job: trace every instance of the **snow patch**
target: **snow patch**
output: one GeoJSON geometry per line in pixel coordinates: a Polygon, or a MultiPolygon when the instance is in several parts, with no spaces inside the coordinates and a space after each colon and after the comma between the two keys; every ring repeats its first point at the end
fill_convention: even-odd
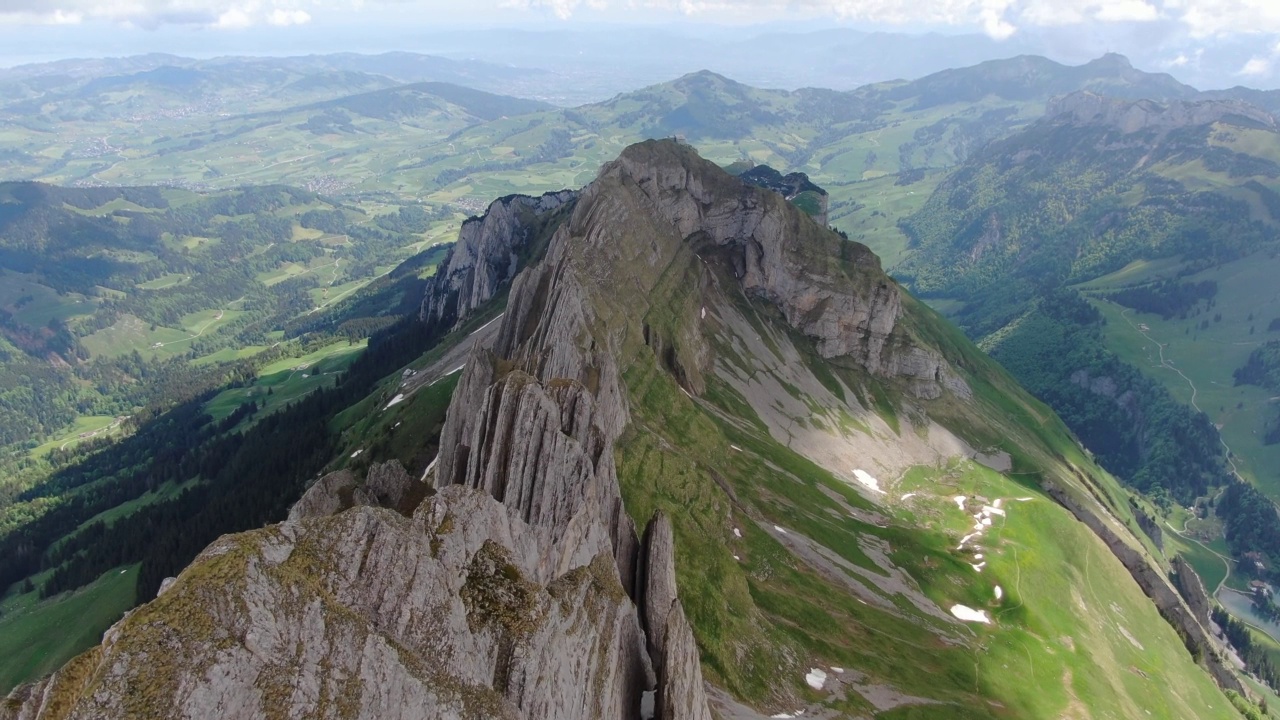
{"type": "Polygon", "coordinates": [[[971,564],[975,571],[980,572],[982,571],[986,564],[986,561],[976,564],[971,564]]]}
{"type": "Polygon", "coordinates": [[[473,335],[479,333],[493,323],[502,318],[506,314],[505,313],[501,313],[493,319],[486,323],[471,334],[473,335]]]}
{"type": "Polygon", "coordinates": [[[775,525],[774,524],[774,529],[778,532],[782,534],[787,534],[787,531],[779,526],[775,525]]]}
{"type": "Polygon", "coordinates": [[[704,306],[701,310],[701,319],[705,319],[706,315],[706,309],[704,306]]]}
{"type": "Polygon", "coordinates": [[[439,459],[438,453],[433,459],[427,466],[423,473],[422,477],[420,478],[420,482],[425,481],[427,477],[430,473],[435,467],[439,459]]]}
{"type": "Polygon", "coordinates": [[[432,382],[428,387],[438,383],[450,376],[462,370],[465,366],[465,364],[457,367],[449,371],[443,375],[432,382]]]}
{"type": "Polygon", "coordinates": [[[355,458],[360,455],[363,451],[363,449],[356,449],[350,456],[350,458],[355,458]]]}
{"type": "Polygon", "coordinates": [[[965,508],[965,504],[966,496],[955,496],[953,499],[959,508],[962,512],[965,508]]]}
{"type": "Polygon", "coordinates": [[[844,668],[838,667],[834,667],[834,666],[830,669],[836,674],[842,674],[845,672],[844,668]]]}
{"type": "Polygon", "coordinates": [[[901,496],[901,500],[904,501],[908,499],[917,495],[919,493],[912,492],[911,493],[907,493],[901,496]]]}
{"type": "Polygon", "coordinates": [[[970,622],[977,622],[985,624],[990,624],[990,619],[985,610],[976,610],[963,605],[956,604],[951,607],[950,611],[954,616],[963,621],[970,622]]]}
{"type": "Polygon", "coordinates": [[[1002,499],[996,499],[993,503],[994,508],[998,508],[1000,507],[1002,503],[1002,499]]]}
{"type": "Polygon", "coordinates": [[[878,480],[862,469],[854,469],[853,473],[858,482],[867,487],[875,492],[883,493],[879,486],[878,480]]]}
{"type": "Polygon", "coordinates": [[[739,528],[735,527],[733,530],[734,536],[737,538],[742,538],[742,534],[739,528]]]}
{"type": "Polygon", "coordinates": [[[805,677],[806,683],[815,690],[822,690],[827,678],[827,673],[819,668],[812,668],[805,677]]]}
{"type": "Polygon", "coordinates": [[[982,511],[984,515],[996,515],[1005,516],[1006,512],[1002,509],[997,506],[984,506],[982,511]]]}
{"type": "Polygon", "coordinates": [[[385,406],[384,410],[388,409],[398,404],[403,401],[405,397],[403,393],[397,395],[385,406]]]}
{"type": "Polygon", "coordinates": [[[735,445],[730,445],[729,448],[737,452],[742,452],[741,448],[735,445]]]}
{"type": "Polygon", "coordinates": [[[997,585],[994,589],[994,596],[997,601],[1001,600],[1003,597],[1003,591],[1001,586],[997,585]]]}

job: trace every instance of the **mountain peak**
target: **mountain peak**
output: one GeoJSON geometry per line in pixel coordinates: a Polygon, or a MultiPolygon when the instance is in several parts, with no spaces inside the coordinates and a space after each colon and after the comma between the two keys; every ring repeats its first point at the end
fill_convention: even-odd
{"type": "Polygon", "coordinates": [[[1103,70],[1126,71],[1134,70],[1133,66],[1128,58],[1120,53],[1109,52],[1096,59],[1086,63],[1085,67],[1103,70]]]}

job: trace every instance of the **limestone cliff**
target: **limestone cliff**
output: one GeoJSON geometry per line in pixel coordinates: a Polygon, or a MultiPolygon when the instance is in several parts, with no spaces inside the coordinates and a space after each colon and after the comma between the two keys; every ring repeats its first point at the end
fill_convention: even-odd
{"type": "Polygon", "coordinates": [[[421,309],[421,319],[443,321],[452,325],[489,300],[509,284],[528,259],[542,221],[547,220],[557,210],[574,202],[577,193],[565,190],[534,197],[515,195],[495,200],[483,216],[470,218],[463,223],[458,239],[430,281],[421,309]]]}

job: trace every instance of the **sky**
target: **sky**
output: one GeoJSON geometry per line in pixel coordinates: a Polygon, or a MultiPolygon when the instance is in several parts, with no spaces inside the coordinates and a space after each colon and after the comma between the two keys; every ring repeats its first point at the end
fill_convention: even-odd
{"type": "Polygon", "coordinates": [[[0,0],[0,66],[71,57],[115,56],[157,51],[204,57],[222,54],[288,54],[333,51],[365,52],[392,49],[431,52],[431,47],[413,47],[415,36],[465,27],[514,26],[539,29],[650,25],[783,27],[801,29],[835,26],[909,31],[980,32],[1000,42],[1024,40],[1031,36],[1061,39],[1115,37],[1119,52],[1140,53],[1144,43],[1173,48],[1156,61],[1172,71],[1195,64],[1206,48],[1234,47],[1227,64],[1212,71],[1244,81],[1280,76],[1280,0],[466,0],[61,0],[0,0]]]}

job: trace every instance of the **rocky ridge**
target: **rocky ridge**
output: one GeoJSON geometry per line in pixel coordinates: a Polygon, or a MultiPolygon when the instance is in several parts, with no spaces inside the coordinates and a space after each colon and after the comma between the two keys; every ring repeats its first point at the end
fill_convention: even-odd
{"type": "Polygon", "coordinates": [[[1125,100],[1082,90],[1051,100],[1046,107],[1045,118],[1082,123],[1098,123],[1112,126],[1125,135],[1146,130],[1165,132],[1178,128],[1204,125],[1230,119],[1247,121],[1268,128],[1276,128],[1276,120],[1270,113],[1241,101],[1233,100],[1172,101],[1163,104],[1150,100],[1125,100]]]}
{"type": "Polygon", "coordinates": [[[451,327],[489,300],[507,286],[528,259],[527,254],[536,238],[540,223],[557,210],[572,205],[577,196],[575,191],[565,190],[534,197],[518,195],[509,196],[493,201],[483,215],[470,218],[463,223],[456,243],[429,282],[420,313],[421,320],[442,322],[451,327]]]}
{"type": "MultiPolygon", "coordinates": [[[[626,373],[642,353],[652,353],[690,397],[703,392],[715,351],[699,329],[699,308],[651,304],[664,283],[695,276],[704,289],[722,278],[809,340],[820,356],[906,389],[914,398],[970,397],[970,387],[933,347],[915,335],[900,292],[867,248],[841,240],[778,196],[734,179],[677,142],[648,142],[629,148],[572,202],[523,216],[474,229],[423,306],[424,316],[454,326],[480,298],[493,298],[523,258],[540,257],[511,281],[509,303],[490,346],[474,346],[463,370],[440,437],[441,453],[421,481],[394,465],[375,465],[363,481],[340,471],[316,483],[283,524],[217,540],[153,602],[135,611],[108,633],[102,644],[44,681],[18,689],[0,709],[0,718],[155,716],[406,718],[637,718],[711,720],[698,645],[677,586],[675,537],[670,516],[655,513],[640,535],[620,489],[614,453],[631,420],[626,373]],[[473,260],[485,243],[500,250],[481,284],[473,260]],[[419,501],[423,481],[434,491],[419,501]]],[[[495,212],[539,205],[510,199],[495,212]]],[[[1134,565],[1151,568],[1138,553],[1134,565]]]]}

